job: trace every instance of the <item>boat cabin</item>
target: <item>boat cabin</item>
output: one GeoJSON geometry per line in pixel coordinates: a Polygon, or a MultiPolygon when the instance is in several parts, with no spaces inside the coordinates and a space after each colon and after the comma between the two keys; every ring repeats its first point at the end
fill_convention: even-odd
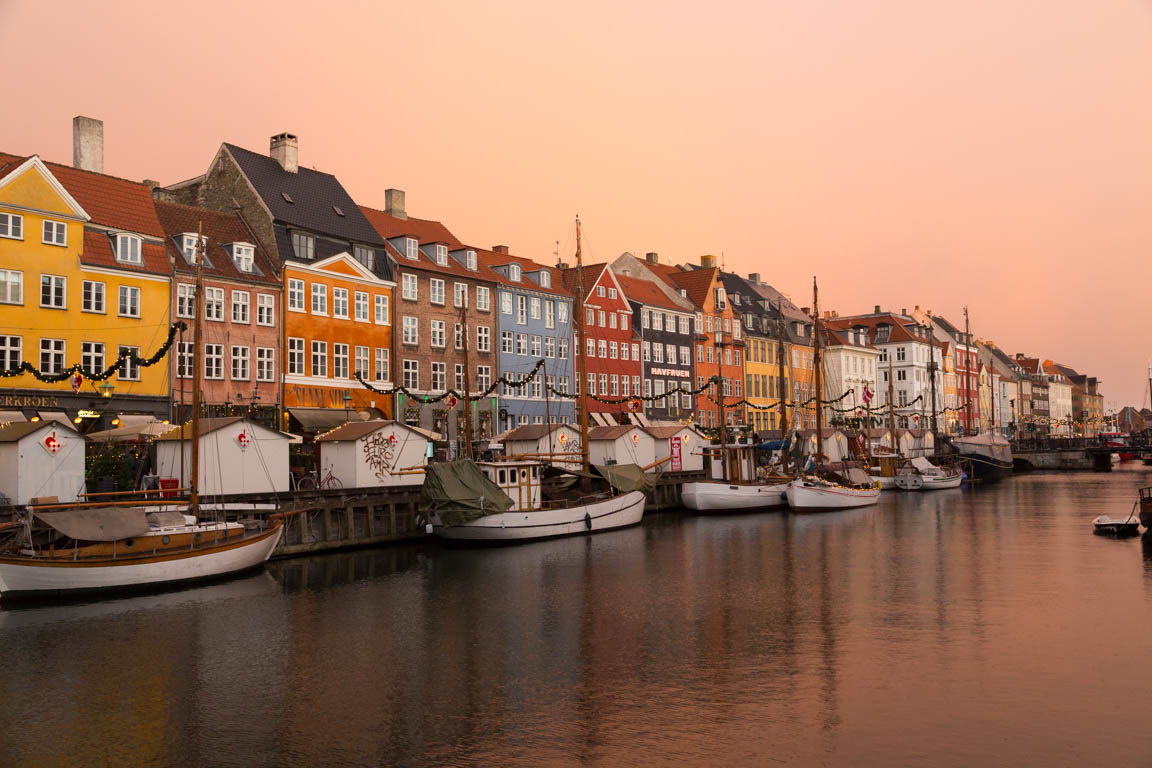
{"type": "Polygon", "coordinates": [[[11,421],[0,427],[0,492],[13,505],[26,505],[36,498],[55,497],[61,503],[75,502],[85,487],[85,438],[69,425],[49,420],[34,422],[11,421]]]}
{"type": "Polygon", "coordinates": [[[540,463],[525,461],[502,461],[498,462],[476,462],[485,476],[504,491],[514,501],[510,511],[525,511],[541,508],[542,504],[540,469],[540,463]]]}
{"type": "Polygon", "coordinates": [[[716,480],[727,480],[731,482],[754,482],[756,477],[758,447],[750,442],[729,436],[733,438],[726,444],[726,453],[718,443],[707,443],[701,448],[701,452],[709,457],[709,478],[716,480]],[[727,477],[725,477],[725,458],[728,460],[727,477]]]}
{"type": "Polygon", "coordinates": [[[435,436],[432,432],[389,420],[348,422],[316,438],[314,442],[319,453],[318,466],[322,477],[330,470],[344,488],[420,485],[424,482],[424,472],[435,436]]]}

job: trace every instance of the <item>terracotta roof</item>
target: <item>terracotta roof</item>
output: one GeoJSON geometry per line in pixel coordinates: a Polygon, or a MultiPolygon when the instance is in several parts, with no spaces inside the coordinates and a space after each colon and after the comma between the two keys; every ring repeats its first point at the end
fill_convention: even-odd
{"type": "MultiPolygon", "coordinates": [[[[123,231],[161,238],[164,234],[152,203],[151,189],[142,184],[103,174],[75,169],[69,166],[46,162],[45,164],[57,179],[91,217],[91,223],[123,231]]],[[[21,161],[20,157],[0,152],[0,164],[21,161]]]]}
{"type": "Polygon", "coordinates": [[[479,274],[486,280],[519,288],[564,296],[571,296],[564,284],[562,270],[535,262],[527,258],[486,250],[476,249],[479,274]],[[533,272],[544,270],[550,275],[550,287],[544,287],[530,278],[522,277],[521,282],[515,282],[507,278],[493,268],[512,263],[520,265],[522,272],[533,272]]]}
{"type": "Polygon", "coordinates": [[[679,271],[668,275],[675,285],[685,290],[688,298],[703,309],[708,298],[708,293],[719,273],[719,269],[712,267],[686,271],[679,271]]]}
{"type": "Polygon", "coordinates": [[[645,266],[652,272],[658,276],[666,280],[672,287],[678,291],[681,287],[674,281],[672,276],[683,271],[677,267],[661,263],[651,264],[653,263],[645,263],[645,266]]]}
{"type": "Polygon", "coordinates": [[[382,242],[379,235],[335,176],[301,166],[296,173],[288,172],[273,158],[225,142],[224,148],[229,152],[276,220],[320,233],[351,241],[380,246],[382,242]]]}
{"type": "Polygon", "coordinates": [[[825,333],[825,336],[828,341],[828,346],[835,345],[869,349],[875,349],[874,345],[870,343],[866,344],[860,344],[852,340],[846,329],[840,329],[832,328],[829,324],[831,320],[821,321],[821,325],[825,333]]]}
{"type": "MultiPolygon", "coordinates": [[[[605,263],[583,265],[583,280],[586,299],[590,298],[599,278],[606,267],[605,263]]],[[[578,284],[576,267],[562,270],[564,287],[574,296],[577,294],[578,284]]]]}
{"type": "Polygon", "coordinates": [[[619,274],[614,274],[624,292],[627,299],[648,306],[653,306],[687,314],[690,310],[677,305],[657,284],[651,281],[619,274]]]}
{"type": "Polygon", "coordinates": [[[279,277],[274,264],[239,215],[156,200],[155,205],[158,216],[167,234],[166,243],[177,271],[189,274],[195,273],[195,267],[184,258],[179,236],[186,233],[196,233],[201,225],[206,241],[205,277],[212,276],[278,285],[279,277]],[[257,271],[243,272],[238,269],[225,246],[236,242],[244,242],[254,245],[254,264],[257,271]]]}
{"type": "Polygon", "coordinates": [[[384,211],[360,205],[360,210],[381,237],[385,239],[404,236],[416,237],[421,244],[436,243],[447,243],[451,249],[464,247],[460,240],[441,222],[410,217],[403,219],[391,215],[384,211]]]}
{"type": "Polygon", "coordinates": [[[882,314],[850,317],[839,317],[820,321],[823,327],[838,330],[859,326],[869,328],[869,340],[873,345],[904,341],[916,342],[944,348],[945,344],[932,337],[923,338],[915,335],[907,328],[908,320],[891,314],[882,314]],[[878,339],[877,326],[886,324],[891,327],[889,338],[885,340],[878,339]]]}
{"type": "Polygon", "coordinates": [[[163,245],[155,243],[143,242],[141,246],[141,263],[137,265],[116,260],[113,242],[114,235],[105,232],[86,229],[84,233],[84,245],[79,261],[85,265],[109,268],[129,272],[170,275],[170,265],[163,245]]]}

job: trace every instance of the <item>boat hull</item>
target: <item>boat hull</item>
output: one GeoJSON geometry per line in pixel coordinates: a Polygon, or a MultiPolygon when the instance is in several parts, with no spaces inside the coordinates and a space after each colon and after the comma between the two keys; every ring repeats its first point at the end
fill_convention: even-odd
{"type": "Polygon", "coordinates": [[[433,514],[431,521],[434,533],[443,538],[453,540],[490,542],[515,541],[526,541],[585,534],[625,527],[638,524],[642,519],[646,498],[640,491],[632,491],[623,495],[586,504],[554,509],[508,512],[483,516],[463,524],[444,527],[433,514]]]}
{"type": "Polygon", "coordinates": [[[881,492],[879,488],[858,489],[841,486],[829,486],[804,480],[796,480],[789,484],[786,493],[789,507],[798,511],[811,511],[844,509],[868,506],[878,503],[881,492]]]}
{"type": "Polygon", "coordinates": [[[785,496],[787,484],[738,484],[706,481],[684,483],[681,489],[681,499],[683,506],[691,510],[701,512],[728,511],[759,511],[788,505],[785,496]]]}
{"type": "Polygon", "coordinates": [[[920,490],[933,490],[948,489],[960,487],[963,477],[958,471],[955,475],[949,476],[936,476],[926,475],[922,476],[923,483],[920,490]]]}
{"type": "Polygon", "coordinates": [[[248,570],[266,562],[282,536],[282,525],[278,522],[274,528],[256,535],[213,547],[139,558],[122,557],[117,560],[103,558],[86,561],[36,559],[29,557],[0,557],[0,597],[5,600],[22,599],[43,599],[87,593],[139,589],[218,578],[248,570]]]}
{"type": "Polygon", "coordinates": [[[887,489],[896,487],[896,480],[895,476],[890,476],[870,475],[871,480],[875,482],[881,489],[887,489]]]}

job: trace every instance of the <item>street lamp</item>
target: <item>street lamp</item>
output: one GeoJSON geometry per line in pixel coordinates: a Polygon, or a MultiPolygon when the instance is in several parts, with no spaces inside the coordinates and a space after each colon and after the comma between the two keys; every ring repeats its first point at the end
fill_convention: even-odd
{"type": "Polygon", "coordinates": [[[110,380],[106,380],[96,387],[101,397],[107,399],[111,398],[114,392],[115,387],[110,380]]]}

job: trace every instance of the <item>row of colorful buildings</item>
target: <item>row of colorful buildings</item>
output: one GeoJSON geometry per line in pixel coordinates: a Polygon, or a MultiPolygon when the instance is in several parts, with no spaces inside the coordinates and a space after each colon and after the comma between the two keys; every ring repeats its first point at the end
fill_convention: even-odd
{"type": "MultiPolygon", "coordinates": [[[[438,432],[448,454],[456,453],[468,417],[478,438],[489,438],[522,424],[574,421],[574,396],[585,390],[596,421],[691,420],[708,429],[723,421],[763,432],[814,424],[814,318],[755,275],[724,273],[710,256],[676,267],[652,253],[573,268],[466,243],[441,222],[408,215],[404,191],[389,188],[373,201],[355,201],[335,176],[300,165],[297,136],[274,135],[265,154],[224,142],[197,178],[170,185],[125,180],[103,173],[103,124],[77,117],[72,166],[0,152],[0,420],[63,418],[90,432],[141,419],[182,420],[191,409],[194,347],[191,321],[199,315],[202,337],[200,364],[204,408],[209,415],[244,411],[276,428],[315,434],[354,418],[391,417],[438,432]],[[575,295],[583,285],[583,344],[574,332],[575,295]],[[467,407],[443,392],[489,393],[467,407]],[[83,373],[58,383],[42,380],[77,364],[83,373]],[[150,366],[139,364],[163,349],[171,333],[171,350],[150,366]],[[577,376],[576,355],[585,356],[586,379],[577,376]],[[118,360],[122,366],[113,376],[99,375],[118,360]],[[41,375],[19,370],[25,360],[41,375]]],[[[884,407],[890,394],[903,426],[925,417],[934,385],[940,431],[1081,431],[1103,414],[1096,381],[1046,359],[1008,355],[928,312],[880,312],[849,317],[826,314],[825,394],[833,421],[884,407]]]]}

